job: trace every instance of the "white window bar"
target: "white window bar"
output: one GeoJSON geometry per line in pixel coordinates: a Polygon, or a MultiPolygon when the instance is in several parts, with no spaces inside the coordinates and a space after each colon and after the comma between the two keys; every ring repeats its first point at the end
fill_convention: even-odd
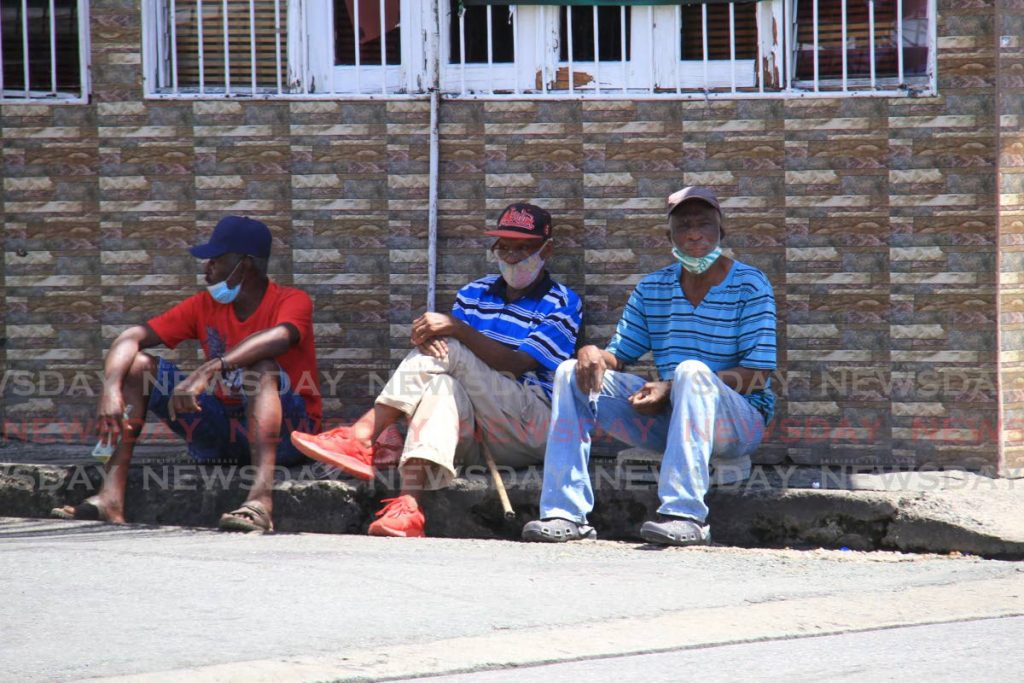
{"type": "Polygon", "coordinates": [[[871,89],[874,90],[876,86],[875,42],[876,38],[875,29],[875,5],[874,0],[869,0],[868,6],[869,14],[869,56],[871,89]]]}
{"type": "Polygon", "coordinates": [[[735,93],[737,89],[736,76],[736,59],[735,48],[736,44],[735,21],[735,3],[729,2],[729,21],[730,43],[730,60],[731,82],[731,92],[735,93]]]}
{"type": "Polygon", "coordinates": [[[22,38],[23,60],[24,94],[25,99],[30,99],[30,69],[28,29],[28,13],[27,0],[22,0],[22,38]]]}
{"type": "Polygon", "coordinates": [[[489,91],[493,96],[494,90],[493,57],[493,41],[492,18],[492,5],[486,5],[487,47],[487,67],[489,91]]]}
{"type": "MultiPolygon", "coordinates": [[[[513,5],[509,7],[512,14],[513,44],[514,48],[513,64],[515,64],[519,54],[517,47],[519,38],[519,16],[518,7],[513,5]]],[[[514,93],[517,95],[521,94],[520,83],[520,70],[514,67],[514,93]]]]}
{"type": "Polygon", "coordinates": [[[459,25],[460,65],[460,91],[464,96],[466,93],[466,59],[465,36],[465,8],[459,5],[458,10],[459,25]]]}
{"type": "Polygon", "coordinates": [[[792,91],[792,84],[795,59],[793,53],[793,34],[796,28],[795,17],[796,12],[794,7],[788,2],[783,2],[783,62],[782,66],[785,82],[785,89],[787,92],[792,91]],[[787,15],[791,10],[795,16],[792,19],[787,15]]]}
{"type": "Polygon", "coordinates": [[[249,0],[250,36],[250,58],[251,80],[251,92],[254,97],[257,92],[257,72],[256,49],[256,28],[255,5],[255,0],[249,0]]]}
{"type": "MultiPolygon", "coordinates": [[[[204,40],[203,25],[204,21],[203,0],[197,0],[197,35],[198,45],[197,49],[198,73],[198,88],[200,94],[205,94],[205,75],[204,52],[204,40]]],[[[176,51],[176,44],[174,48],[176,51]]]]}
{"type": "Polygon", "coordinates": [[[625,6],[620,6],[620,41],[621,63],[623,76],[622,77],[622,93],[626,93],[629,85],[629,70],[627,60],[627,51],[626,10],[625,6]]]}
{"type": "Polygon", "coordinates": [[[544,66],[542,76],[542,94],[548,94],[548,78],[551,53],[547,46],[547,42],[550,37],[549,32],[549,22],[548,17],[550,8],[546,6],[541,6],[542,24],[542,36],[544,36],[543,44],[544,60],[544,66]]]}
{"type": "Polygon", "coordinates": [[[225,62],[224,66],[225,80],[225,95],[231,95],[230,76],[230,61],[229,46],[230,36],[229,38],[228,0],[222,0],[224,44],[224,54],[225,62]]]}
{"type": "Polygon", "coordinates": [[[708,41],[708,30],[707,3],[701,4],[702,26],[702,63],[704,91],[706,94],[709,90],[708,83],[709,52],[708,41]]]}
{"type": "Polygon", "coordinates": [[[171,52],[172,80],[172,89],[175,94],[179,93],[179,83],[177,49],[177,38],[176,29],[177,21],[176,0],[170,0],[170,23],[171,43],[172,47],[171,52]]]}
{"type": "Polygon", "coordinates": [[[903,30],[903,15],[902,0],[896,0],[897,18],[897,61],[898,85],[902,86],[904,83],[904,61],[903,30]]]}
{"type": "Polygon", "coordinates": [[[2,11],[0,11],[0,101],[5,100],[4,93],[3,59],[2,24],[2,11]]]}
{"type": "Polygon", "coordinates": [[[813,88],[815,92],[819,92],[819,53],[820,49],[819,38],[819,9],[818,0],[813,0],[812,5],[813,54],[813,88]]]}
{"type": "MultiPolygon", "coordinates": [[[[379,19],[380,33],[379,37],[380,45],[381,71],[381,93],[387,95],[387,66],[386,47],[387,43],[386,38],[386,13],[385,0],[379,0],[379,19]]],[[[358,33],[358,28],[353,32],[358,33]]]]}
{"type": "Polygon", "coordinates": [[[49,23],[50,39],[49,44],[50,48],[51,86],[51,94],[56,97],[57,91],[57,75],[56,66],[57,62],[56,55],[56,33],[55,10],[55,0],[50,0],[49,5],[49,23]]]}
{"type": "Polygon", "coordinates": [[[842,54],[842,92],[848,92],[848,27],[847,0],[841,0],[841,32],[842,54]]]}
{"type": "MultiPolygon", "coordinates": [[[[764,94],[764,68],[762,48],[762,41],[759,35],[755,41],[757,46],[757,61],[755,67],[755,76],[758,87],[759,94],[764,94]]],[[[761,23],[762,15],[758,10],[755,15],[755,30],[760,35],[761,27],[761,23]]]]}
{"type": "Polygon", "coordinates": [[[655,57],[654,22],[653,6],[648,5],[647,10],[649,38],[649,63],[651,67],[649,86],[649,92],[653,93],[657,87],[656,75],[654,72],[655,57]]]}
{"type": "Polygon", "coordinates": [[[593,49],[595,68],[595,90],[597,94],[601,94],[601,77],[600,66],[601,62],[600,53],[599,28],[599,17],[598,6],[592,6],[593,30],[593,49]]]}
{"type": "Polygon", "coordinates": [[[280,0],[274,0],[274,8],[275,14],[274,18],[275,32],[275,60],[276,86],[278,95],[282,94],[282,63],[281,40],[281,25],[280,0]]]}
{"type": "Polygon", "coordinates": [[[572,5],[566,6],[566,18],[567,24],[566,28],[567,42],[568,74],[568,89],[570,93],[574,92],[574,76],[573,53],[573,36],[572,13],[572,5]]]}
{"type": "Polygon", "coordinates": [[[353,15],[353,25],[354,57],[356,76],[356,93],[362,93],[361,62],[361,55],[359,35],[360,15],[360,8],[361,0],[354,0],[353,5],[354,10],[353,15]]]}
{"type": "Polygon", "coordinates": [[[677,4],[674,8],[674,48],[674,77],[676,94],[678,95],[682,93],[680,71],[680,63],[683,57],[682,46],[682,6],[677,4]]]}

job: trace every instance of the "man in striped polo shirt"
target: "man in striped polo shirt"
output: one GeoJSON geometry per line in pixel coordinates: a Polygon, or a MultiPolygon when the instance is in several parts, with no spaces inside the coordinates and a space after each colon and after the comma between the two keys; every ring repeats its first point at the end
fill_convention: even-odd
{"type": "Polygon", "coordinates": [[[707,544],[711,541],[704,498],[711,482],[710,466],[715,464],[718,483],[732,483],[750,476],[750,455],[760,442],[775,405],[768,375],[776,365],[776,311],[772,287],[762,271],[721,254],[722,213],[718,198],[707,188],[687,187],[668,197],[668,237],[677,263],[642,278],[627,302],[609,347],[583,346],[576,359],[557,368],[539,519],[524,526],[524,540],[556,542],[597,537],[594,529],[586,524],[595,499],[588,471],[591,432],[596,424],[617,439],[628,444],[662,451],[658,519],[645,522],[639,533],[645,541],[673,545],[707,544]],[[661,381],[649,381],[621,370],[651,351],[661,381]]]}
{"type": "Polygon", "coordinates": [[[489,275],[465,285],[458,293],[451,314],[428,312],[413,321],[411,341],[415,348],[404,359],[371,408],[354,425],[315,435],[292,432],[292,442],[303,453],[364,479],[372,479],[377,439],[388,426],[405,417],[410,423],[399,465],[402,481],[401,496],[389,500],[369,529],[371,536],[424,536],[424,516],[417,502],[422,491],[446,487],[455,475],[455,465],[479,463],[481,446],[489,449],[497,463],[518,468],[542,462],[549,421],[553,371],[574,353],[582,312],[580,299],[572,290],[552,280],[543,266],[553,253],[551,214],[534,204],[512,204],[501,213],[496,229],[484,233],[497,239],[489,248],[499,264],[500,275],[489,275]]]}

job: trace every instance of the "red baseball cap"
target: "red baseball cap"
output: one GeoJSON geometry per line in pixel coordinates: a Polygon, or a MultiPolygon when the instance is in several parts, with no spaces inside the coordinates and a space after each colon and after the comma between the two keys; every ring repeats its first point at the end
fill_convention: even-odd
{"type": "Polygon", "coordinates": [[[504,237],[516,239],[548,239],[551,235],[551,216],[549,212],[535,205],[527,203],[514,203],[504,209],[498,220],[496,229],[485,231],[485,235],[497,237],[504,237]]]}

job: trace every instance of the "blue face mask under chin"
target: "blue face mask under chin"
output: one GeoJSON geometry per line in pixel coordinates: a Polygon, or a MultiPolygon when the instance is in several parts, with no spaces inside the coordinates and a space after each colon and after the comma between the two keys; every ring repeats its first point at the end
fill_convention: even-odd
{"type": "Polygon", "coordinates": [[[711,252],[702,257],[695,257],[684,254],[678,248],[674,247],[672,251],[675,258],[680,261],[683,267],[688,271],[698,275],[708,270],[721,254],[722,250],[720,246],[716,246],[711,252]]]}
{"type": "Polygon", "coordinates": [[[241,263],[240,260],[226,278],[219,282],[207,286],[207,290],[213,299],[219,303],[224,304],[232,303],[237,297],[240,291],[241,283],[233,287],[228,287],[227,282],[241,263]]]}

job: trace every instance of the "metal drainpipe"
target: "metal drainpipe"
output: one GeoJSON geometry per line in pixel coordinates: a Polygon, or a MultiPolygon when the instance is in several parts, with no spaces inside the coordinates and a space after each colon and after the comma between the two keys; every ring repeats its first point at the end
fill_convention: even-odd
{"type": "Polygon", "coordinates": [[[430,95],[429,179],[428,212],[428,268],[427,311],[435,310],[437,255],[438,191],[439,175],[439,117],[440,95],[439,70],[440,0],[432,0],[432,8],[433,24],[429,39],[430,76],[431,80],[430,95]]]}

